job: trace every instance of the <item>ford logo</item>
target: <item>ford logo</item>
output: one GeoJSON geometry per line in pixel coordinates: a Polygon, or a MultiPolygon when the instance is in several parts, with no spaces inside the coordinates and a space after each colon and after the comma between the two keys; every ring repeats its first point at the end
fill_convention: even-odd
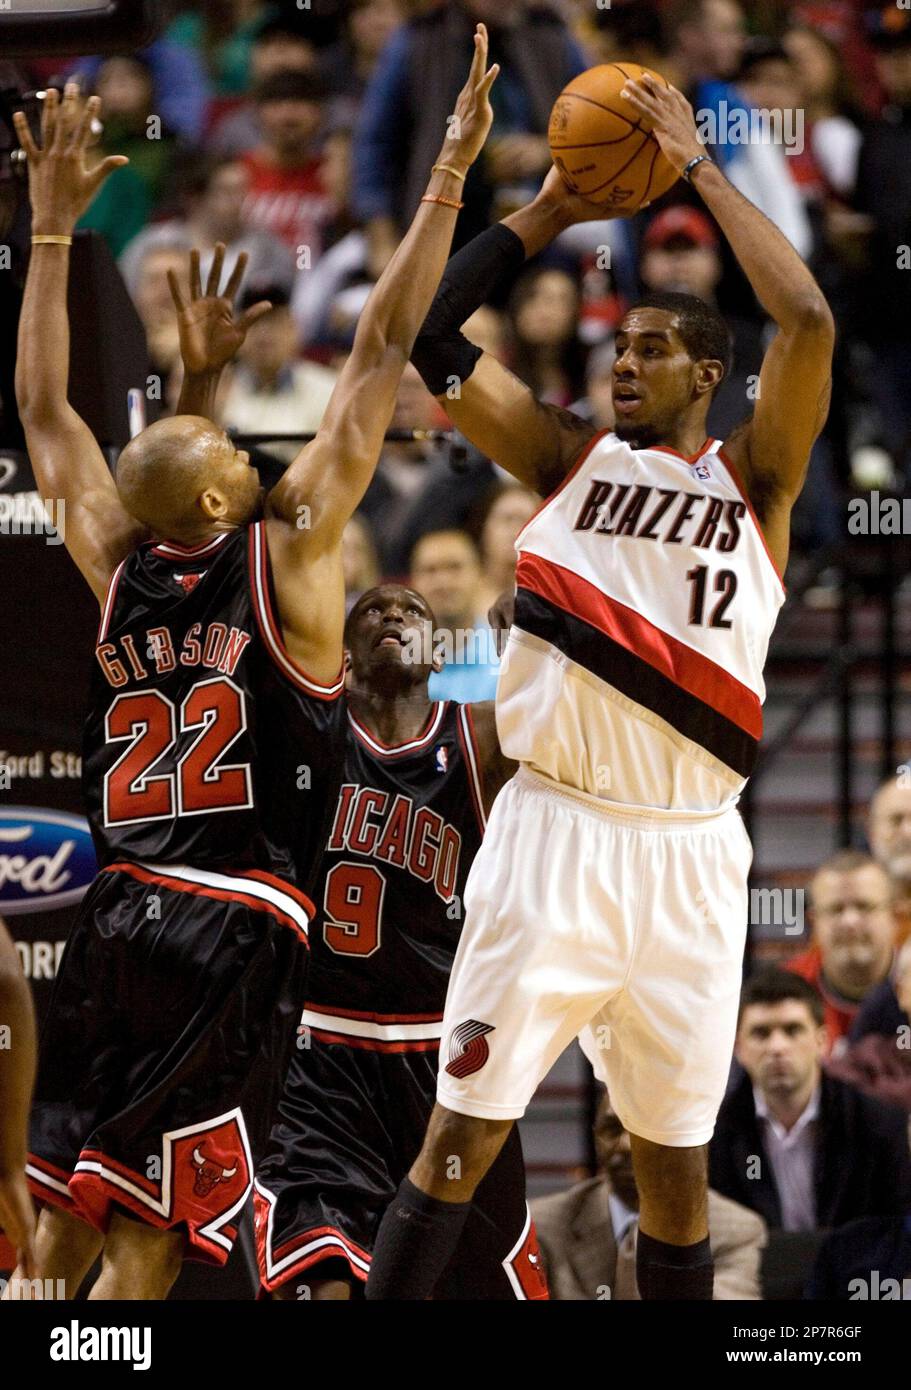
{"type": "Polygon", "coordinates": [[[97,872],[95,852],[87,821],[82,817],[43,808],[0,808],[0,914],[13,915],[58,908],[78,903],[97,872]]]}

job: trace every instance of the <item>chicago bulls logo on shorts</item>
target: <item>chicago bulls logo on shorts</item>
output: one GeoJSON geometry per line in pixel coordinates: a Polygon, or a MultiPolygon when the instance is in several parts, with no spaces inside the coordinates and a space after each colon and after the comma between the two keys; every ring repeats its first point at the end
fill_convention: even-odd
{"type": "Polygon", "coordinates": [[[485,1035],[494,1031],[494,1026],[470,1019],[455,1027],[450,1036],[448,1055],[449,1059],[444,1071],[457,1078],[463,1078],[476,1072],[483,1067],[489,1056],[489,1049],[485,1035]]]}

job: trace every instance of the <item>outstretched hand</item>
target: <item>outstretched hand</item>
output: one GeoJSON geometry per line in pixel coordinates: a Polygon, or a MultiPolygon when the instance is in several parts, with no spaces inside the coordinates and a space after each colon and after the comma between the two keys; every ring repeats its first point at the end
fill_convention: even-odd
{"type": "Polygon", "coordinates": [[[485,25],[479,22],[474,35],[474,54],[468,78],[458,97],[453,115],[449,120],[449,134],[444,143],[439,159],[467,171],[477,158],[485,142],[493,121],[493,113],[489,98],[491,88],[500,70],[498,63],[487,69],[488,37],[485,25]]]}
{"type": "Polygon", "coordinates": [[[100,98],[93,96],[86,101],[81,97],[78,82],[67,82],[62,102],[56,89],[50,87],[44,99],[41,118],[41,145],[36,145],[24,112],[16,111],[13,117],[16,132],[27,160],[33,233],[69,235],[103,183],[114,169],[130,163],[125,156],[111,155],[89,168],[85,157],[93,135],[93,123],[101,108],[100,98]]]}
{"type": "Polygon", "coordinates": [[[190,251],[189,272],[189,295],[187,299],[173,270],[167,270],[170,289],[177,312],[181,352],[185,373],[190,376],[199,376],[220,371],[237,353],[251,325],[272,309],[270,301],[259,301],[237,318],[234,312],[234,301],[246,270],[248,254],[241,252],[223,292],[219,292],[226,247],[217,242],[204,293],[201,284],[199,250],[190,251]]]}

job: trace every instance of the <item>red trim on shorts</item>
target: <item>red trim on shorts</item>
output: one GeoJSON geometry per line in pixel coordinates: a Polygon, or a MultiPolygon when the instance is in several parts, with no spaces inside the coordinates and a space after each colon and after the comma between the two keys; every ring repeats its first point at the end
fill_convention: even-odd
{"type": "Polygon", "coordinates": [[[310,1010],[342,1019],[346,1018],[382,1024],[440,1022],[444,1019],[442,1012],[405,1014],[384,1014],[375,1012],[324,1006],[307,999],[304,1010],[310,1010]]]}
{"type": "MultiPolygon", "coordinates": [[[[308,938],[295,920],[286,914],[276,905],[261,898],[225,889],[195,883],[163,875],[155,875],[127,861],[119,861],[104,867],[100,872],[122,872],[130,875],[142,882],[150,884],[159,884],[171,890],[189,893],[220,901],[238,903],[252,910],[268,913],[283,925],[292,929],[300,941],[309,947],[308,938]]],[[[211,872],[223,872],[218,869],[211,872]]]]}
{"type": "Polygon", "coordinates": [[[440,1049],[441,1039],[398,1040],[394,1041],[366,1038],[349,1034],[339,1034],[328,1032],[311,1025],[307,1025],[310,1035],[321,1042],[337,1044],[360,1050],[366,1050],[394,1054],[410,1052],[426,1052],[440,1049]]]}
{"type": "Polygon", "coordinates": [[[275,1264],[299,1247],[325,1235],[337,1237],[335,1241],[300,1257],[273,1279],[266,1278],[266,1256],[265,1243],[270,1203],[254,1188],[254,1202],[256,1210],[256,1243],[261,1285],[270,1292],[287,1283],[300,1272],[328,1259],[340,1257],[347,1263],[353,1275],[365,1284],[368,1274],[352,1262],[346,1245],[368,1264],[372,1262],[372,1255],[346,1236],[340,1228],[329,1226],[312,1228],[286,1241],[272,1253],[271,1263],[275,1264]]]}

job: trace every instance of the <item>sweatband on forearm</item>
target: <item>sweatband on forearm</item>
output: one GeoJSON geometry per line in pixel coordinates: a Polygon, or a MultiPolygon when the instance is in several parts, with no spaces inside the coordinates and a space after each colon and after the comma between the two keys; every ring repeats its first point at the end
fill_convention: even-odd
{"type": "Polygon", "coordinates": [[[448,262],[436,295],[412,350],[411,359],[431,393],[437,395],[445,394],[454,376],[462,383],[469,377],[483,351],[469,342],[459,331],[468,318],[484,303],[501,280],[514,273],[525,263],[525,250],[522,240],[502,223],[497,223],[460,249],[448,262]]]}

